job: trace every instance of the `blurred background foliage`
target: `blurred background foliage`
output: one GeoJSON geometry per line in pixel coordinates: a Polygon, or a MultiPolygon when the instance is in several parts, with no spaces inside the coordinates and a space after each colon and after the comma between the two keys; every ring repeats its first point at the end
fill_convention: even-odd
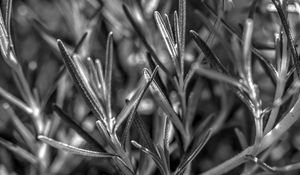
{"type": "MultiPolygon", "coordinates": [[[[95,128],[95,121],[67,74],[61,77],[57,83],[56,78],[63,65],[61,56],[56,45],[56,39],[62,39],[70,49],[75,47],[86,31],[91,32],[80,53],[84,57],[98,58],[104,62],[106,42],[106,38],[110,30],[114,32],[115,60],[113,67],[113,107],[115,113],[119,113],[125,103],[125,99],[131,96],[140,78],[144,67],[148,67],[146,55],[146,50],[137,34],[126,17],[122,8],[123,3],[128,5],[141,27],[147,40],[154,48],[162,62],[170,69],[172,68],[168,53],[154,20],[153,13],[158,10],[161,14],[171,14],[178,6],[178,2],[170,0],[30,0],[13,0],[12,23],[13,40],[18,58],[21,63],[31,88],[35,89],[40,99],[47,96],[53,84],[58,84],[54,94],[52,94],[46,104],[46,118],[57,118],[51,109],[51,104],[55,102],[61,106],[85,128],[99,138],[95,128]]],[[[202,172],[228,159],[242,150],[234,131],[234,127],[240,129],[246,136],[248,143],[253,141],[254,124],[250,112],[230,90],[227,85],[204,78],[194,76],[188,89],[198,88],[197,92],[198,98],[193,125],[195,129],[210,117],[214,120],[223,117],[218,130],[201,153],[197,157],[192,166],[195,172],[202,172]]],[[[202,38],[208,38],[212,32],[205,27],[202,16],[212,24],[216,24],[215,29],[221,34],[223,41],[216,36],[210,37],[209,46],[229,70],[236,73],[235,61],[230,52],[237,52],[232,34],[222,24],[215,22],[219,20],[198,0],[187,0],[187,31],[194,30],[198,32],[202,38]],[[224,43],[228,44],[226,49],[224,43]]],[[[280,21],[270,0],[259,1],[255,12],[253,44],[268,60],[275,65],[274,38],[274,33],[279,31],[280,21]]],[[[118,174],[107,160],[97,160],[82,158],[63,152],[51,149],[51,169],[53,174],[118,174]]],[[[242,0],[205,1],[218,16],[235,29],[237,33],[242,34],[244,21],[247,17],[252,1],[242,0]]],[[[300,135],[299,122],[281,140],[272,150],[267,160],[268,163],[280,166],[293,162],[300,161],[300,135]]],[[[155,140],[160,134],[157,105],[153,100],[151,95],[147,93],[140,105],[138,110],[155,140]]],[[[0,147],[0,174],[24,174],[29,171],[26,163],[5,149],[0,147]]],[[[263,106],[268,106],[273,102],[274,86],[259,63],[255,61],[253,66],[255,81],[259,86],[263,106]]],[[[18,141],[20,137],[14,128],[10,116],[0,107],[0,136],[14,143],[23,144],[18,141]]],[[[85,145],[84,140],[62,122],[57,121],[57,126],[52,136],[72,145],[85,145]]],[[[289,20],[295,37],[296,45],[300,45],[300,9],[298,0],[290,1],[289,20]]],[[[12,79],[12,75],[9,68],[4,61],[0,58],[0,85],[16,96],[20,96],[12,79]]],[[[187,32],[185,63],[186,70],[203,56],[187,32]]],[[[165,79],[168,89],[168,95],[175,107],[178,100],[173,88],[165,79]]],[[[32,129],[30,119],[16,108],[16,113],[24,124],[32,129]]],[[[178,155],[173,152],[172,157],[173,164],[178,165],[178,155]]],[[[238,168],[229,174],[234,174],[240,172],[242,168],[238,168]]],[[[1,104],[6,103],[1,98],[1,104]]]]}

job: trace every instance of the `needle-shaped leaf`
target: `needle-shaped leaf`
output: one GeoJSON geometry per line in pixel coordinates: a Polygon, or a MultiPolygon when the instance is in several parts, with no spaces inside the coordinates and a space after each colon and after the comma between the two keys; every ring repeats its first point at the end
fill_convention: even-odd
{"type": "Polygon", "coordinates": [[[111,158],[115,156],[117,156],[112,154],[101,152],[93,151],[80,148],[75,147],[58,141],[52,139],[42,135],[39,135],[38,138],[40,140],[43,142],[44,142],[57,149],[69,152],[73,154],[90,157],[105,158],[111,158]]]}
{"type": "Polygon", "coordinates": [[[211,133],[210,129],[199,142],[196,142],[196,145],[190,147],[190,149],[188,149],[186,154],[182,159],[182,160],[179,165],[177,169],[176,170],[175,175],[179,175],[183,173],[186,167],[198,154],[206,144],[210,138],[211,134],[211,133]]]}
{"type": "Polygon", "coordinates": [[[40,108],[42,112],[43,111],[47,109],[46,108],[51,98],[54,94],[58,86],[59,82],[60,79],[65,75],[66,71],[66,70],[65,66],[61,66],[59,70],[56,74],[51,86],[48,88],[44,96],[42,97],[41,102],[40,108]]]}
{"type": "Polygon", "coordinates": [[[122,109],[120,113],[117,115],[116,120],[116,124],[114,130],[117,131],[117,130],[120,126],[125,120],[128,117],[132,110],[134,108],[138,101],[138,99],[142,97],[141,95],[143,92],[145,88],[147,83],[143,80],[140,80],[139,84],[138,82],[138,87],[135,93],[134,94],[122,109]]]}
{"type": "Polygon", "coordinates": [[[78,87],[81,93],[81,94],[90,108],[97,117],[99,119],[103,121],[105,117],[105,114],[101,104],[96,97],[89,84],[87,78],[79,68],[71,57],[66,50],[62,42],[63,41],[58,40],[57,42],[60,50],[63,57],[64,62],[67,68],[70,73],[73,80],[78,87]]]}
{"type": "Polygon", "coordinates": [[[102,87],[105,85],[105,82],[101,83],[100,80],[97,68],[95,62],[91,59],[93,58],[88,57],[86,60],[87,68],[88,69],[89,81],[91,87],[95,93],[96,96],[98,100],[102,102],[104,105],[106,102],[106,97],[107,96],[103,95],[107,93],[105,92],[104,91],[105,88],[102,87]]]}
{"type": "Polygon", "coordinates": [[[155,61],[160,67],[168,76],[170,78],[172,78],[172,74],[170,72],[162,63],[159,59],[151,45],[148,43],[146,39],[144,34],[143,33],[141,28],[137,22],[135,20],[133,16],[130,12],[130,11],[126,5],[123,5],[123,9],[125,13],[125,14],[129,20],[135,30],[143,43],[154,59],[155,61]]]}
{"type": "Polygon", "coordinates": [[[17,145],[6,140],[2,138],[0,138],[0,145],[1,145],[15,154],[26,160],[31,163],[36,165],[37,163],[38,165],[39,159],[31,153],[17,145]]]}
{"type": "Polygon", "coordinates": [[[182,75],[184,74],[184,60],[185,44],[186,26],[186,0],[179,0],[179,34],[179,39],[178,46],[180,63],[180,67],[182,75]]]}
{"type": "Polygon", "coordinates": [[[135,118],[136,112],[137,109],[142,99],[142,98],[150,85],[154,78],[158,70],[158,65],[153,72],[151,76],[151,77],[150,81],[147,81],[146,86],[143,88],[141,93],[140,93],[134,106],[133,109],[132,108],[126,124],[125,129],[123,132],[122,139],[122,144],[125,148],[125,146],[129,138],[129,132],[132,124],[135,118]]]}
{"type": "Polygon", "coordinates": [[[167,30],[167,27],[162,18],[159,12],[155,11],[154,14],[155,20],[158,27],[160,31],[162,37],[164,41],[170,55],[174,65],[177,72],[178,73],[179,73],[180,69],[177,58],[178,54],[177,50],[175,46],[175,43],[171,40],[173,40],[171,36],[170,31],[167,30]]]}
{"type": "Polygon", "coordinates": [[[104,73],[101,61],[98,59],[95,60],[95,65],[97,72],[99,80],[99,82],[101,86],[103,93],[104,94],[106,94],[106,90],[107,91],[105,86],[105,82],[104,73]]]}
{"type": "Polygon", "coordinates": [[[253,84],[252,75],[252,62],[251,51],[251,47],[253,31],[254,23],[252,19],[248,18],[249,19],[246,19],[244,28],[243,37],[243,41],[242,57],[244,62],[243,63],[245,73],[245,77],[250,84],[253,84]]]}
{"type": "Polygon", "coordinates": [[[240,89],[244,91],[247,91],[247,88],[237,80],[227,75],[220,73],[219,72],[204,68],[200,66],[196,66],[195,68],[197,73],[208,78],[216,80],[227,83],[240,89]]]}
{"type": "Polygon", "coordinates": [[[172,59],[176,58],[177,54],[175,46],[175,43],[171,40],[173,40],[171,36],[170,31],[168,31],[166,24],[165,24],[161,15],[159,12],[155,11],[154,14],[155,20],[158,27],[166,45],[169,52],[172,58],[172,59]]]}
{"type": "MultiPolygon", "coordinates": [[[[60,52],[58,48],[57,47],[57,42],[56,40],[50,31],[48,31],[46,27],[40,20],[36,19],[31,19],[30,21],[33,27],[41,37],[50,47],[53,52],[58,56],[60,56],[60,52]]],[[[66,44],[64,44],[65,47],[68,52],[71,53],[75,50],[70,46],[66,44]]]]}
{"type": "Polygon", "coordinates": [[[0,11],[0,52],[2,53],[0,53],[5,62],[13,69],[16,71],[19,70],[19,66],[20,66],[18,61],[15,56],[12,52],[13,48],[11,46],[12,44],[9,37],[5,24],[5,22],[2,15],[1,8],[0,11]]]}
{"type": "Polygon", "coordinates": [[[28,114],[32,114],[32,109],[19,99],[8,92],[1,87],[0,88],[0,96],[1,96],[10,103],[16,106],[21,109],[28,114]]]}
{"type": "MultiPolygon", "coordinates": [[[[134,108],[138,105],[140,101],[143,96],[149,85],[148,84],[150,83],[145,82],[142,78],[138,84],[138,87],[136,91],[127,104],[123,107],[121,111],[117,116],[116,122],[115,126],[114,131],[118,131],[117,130],[119,127],[130,114],[134,108]]],[[[155,72],[157,72],[158,68],[156,65],[155,72]]]]}
{"type": "Polygon", "coordinates": [[[156,156],[158,155],[152,152],[148,149],[144,147],[135,141],[133,139],[131,142],[133,146],[137,148],[142,151],[153,159],[161,173],[164,175],[167,175],[167,171],[165,169],[161,159],[159,158],[161,157],[156,156]]]}
{"type": "MultiPolygon", "coordinates": [[[[180,119],[173,109],[171,105],[168,101],[166,97],[158,85],[155,81],[152,81],[151,85],[150,86],[150,90],[162,109],[163,109],[172,122],[182,135],[183,136],[185,135],[185,131],[182,123],[180,119]]],[[[149,71],[145,69],[144,74],[144,75],[148,83],[151,79],[151,75],[149,71]]]]}
{"type": "Polygon", "coordinates": [[[5,24],[7,31],[10,42],[12,45],[11,30],[11,22],[12,6],[12,0],[5,0],[5,7],[4,18],[5,24]]]}
{"type": "Polygon", "coordinates": [[[281,5],[281,1],[279,0],[272,0],[272,1],[276,8],[280,18],[285,32],[287,37],[288,44],[291,50],[293,61],[295,65],[296,69],[296,72],[299,79],[300,77],[300,61],[299,56],[297,52],[297,50],[294,44],[294,39],[291,32],[291,29],[288,22],[282,7],[281,5]]]}
{"type": "MultiPolygon", "coordinates": [[[[266,59],[257,49],[252,47],[251,50],[263,67],[265,71],[269,76],[272,81],[273,84],[276,84],[277,74],[277,72],[275,68],[271,63],[271,62],[266,59]]],[[[238,32],[223,19],[220,20],[220,21],[227,30],[227,31],[236,36],[237,36],[238,40],[242,42],[242,39],[241,32],[238,32]]],[[[224,39],[222,39],[223,37],[220,38],[221,35],[217,31],[205,18],[202,14],[197,12],[196,14],[198,14],[201,19],[209,30],[214,32],[218,37],[221,41],[223,43],[224,39]]],[[[218,17],[211,7],[204,2],[201,4],[205,7],[204,8],[208,10],[213,17],[217,19],[218,17]]],[[[227,47],[227,46],[223,44],[225,46],[223,47],[227,47]]]]}
{"type": "Polygon", "coordinates": [[[114,156],[113,159],[116,164],[116,165],[124,175],[135,175],[135,174],[126,164],[123,160],[119,157],[114,156]]]}
{"type": "Polygon", "coordinates": [[[204,53],[211,63],[211,66],[215,69],[222,72],[223,73],[229,74],[229,72],[221,62],[219,59],[211,50],[207,45],[203,39],[202,41],[202,39],[195,31],[191,30],[190,33],[191,33],[194,40],[199,47],[204,53]]]}
{"type": "MultiPolygon", "coordinates": [[[[177,11],[174,11],[174,17],[173,15],[174,21],[174,29],[175,37],[176,49],[177,47],[176,52],[178,56],[178,59],[180,60],[181,58],[182,53],[180,52],[182,51],[179,44],[181,41],[180,27],[179,20],[178,16],[177,11]]],[[[181,71],[180,68],[181,70],[181,66],[180,64],[179,70],[181,71]]],[[[180,62],[182,61],[178,61],[178,62],[182,63],[180,62]]],[[[180,76],[182,76],[181,74],[180,76]]]]}
{"type": "MultiPolygon", "coordinates": [[[[220,61],[214,54],[207,45],[196,32],[192,31],[190,31],[195,41],[198,45],[203,51],[206,56],[208,57],[210,62],[214,69],[216,69],[222,73],[224,73],[228,75],[230,75],[230,73],[220,61]]],[[[245,93],[245,92],[239,90],[234,88],[234,91],[241,100],[247,105],[249,109],[252,109],[253,104],[252,102],[245,93]]]]}
{"type": "Polygon", "coordinates": [[[138,133],[140,140],[141,145],[148,149],[152,152],[156,154],[157,154],[155,146],[150,136],[150,133],[146,130],[146,126],[144,122],[138,114],[137,114],[133,121],[133,125],[135,129],[139,132],[138,133]]]}
{"type": "MultiPolygon", "coordinates": [[[[2,106],[10,117],[15,127],[24,140],[27,145],[30,146],[34,146],[35,144],[35,138],[31,132],[24,124],[19,118],[13,110],[9,104],[5,103],[2,106]]],[[[33,148],[35,147],[30,147],[33,148]]]]}
{"type": "Polygon", "coordinates": [[[53,109],[61,119],[65,122],[73,129],[83,138],[85,139],[87,143],[92,144],[98,148],[100,147],[103,150],[102,146],[98,143],[93,136],[92,136],[86,131],[73,119],[63,111],[60,107],[55,104],[53,105],[53,109]]]}
{"type": "Polygon", "coordinates": [[[105,68],[105,77],[106,93],[106,104],[107,102],[106,109],[108,118],[110,126],[111,127],[113,127],[111,123],[112,119],[111,102],[111,86],[112,78],[113,60],[113,34],[111,31],[108,36],[106,50],[106,54],[105,59],[106,57],[105,68]]]}
{"type": "Polygon", "coordinates": [[[190,128],[192,125],[194,118],[195,118],[198,105],[198,103],[201,97],[198,94],[201,92],[203,85],[204,84],[199,81],[197,81],[191,91],[188,97],[188,101],[187,102],[188,104],[187,109],[187,113],[185,121],[185,126],[186,128],[190,128]]]}
{"type": "Polygon", "coordinates": [[[170,145],[169,147],[170,132],[172,132],[171,124],[169,120],[166,117],[165,120],[164,125],[165,123],[164,130],[163,146],[164,152],[164,156],[166,160],[167,167],[170,167],[170,145]]]}
{"type": "MultiPolygon", "coordinates": [[[[158,84],[161,89],[162,89],[163,93],[167,94],[167,88],[163,82],[161,77],[159,73],[158,72],[157,76],[154,77],[154,79],[158,84]]],[[[148,52],[147,51],[146,56],[147,60],[150,68],[150,70],[154,70],[156,66],[156,65],[153,59],[152,58],[151,54],[148,52]]]]}
{"type": "Polygon", "coordinates": [[[101,136],[101,138],[107,142],[108,145],[109,143],[111,147],[114,148],[114,145],[112,145],[112,141],[110,140],[111,138],[110,134],[108,132],[107,126],[103,124],[104,123],[98,120],[96,122],[96,126],[99,131],[99,132],[101,136]]]}
{"type": "Polygon", "coordinates": [[[78,53],[80,49],[84,43],[84,42],[86,39],[89,33],[87,32],[85,32],[82,36],[81,38],[76,45],[73,51],[73,54],[78,53]]]}
{"type": "Polygon", "coordinates": [[[174,35],[171,23],[168,15],[167,14],[163,15],[165,16],[166,25],[167,29],[169,32],[171,39],[171,40],[174,44],[175,40],[174,35]]]}
{"type": "Polygon", "coordinates": [[[164,149],[161,145],[157,145],[157,147],[156,145],[157,151],[159,155],[161,162],[161,163],[164,167],[165,171],[168,172],[169,175],[169,168],[170,170],[169,166],[169,162],[168,164],[169,158],[169,154],[167,157],[165,153],[166,153],[164,149]]]}

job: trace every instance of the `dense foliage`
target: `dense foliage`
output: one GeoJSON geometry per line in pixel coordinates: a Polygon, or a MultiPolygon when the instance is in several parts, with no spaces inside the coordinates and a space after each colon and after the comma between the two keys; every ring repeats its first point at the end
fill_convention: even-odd
{"type": "Polygon", "coordinates": [[[213,175],[226,174],[298,174],[300,167],[300,132],[299,127],[300,109],[299,87],[300,67],[299,45],[300,39],[300,0],[221,0],[215,1],[201,0],[44,0],[1,0],[0,17],[0,111],[0,175],[20,174],[25,175],[86,174],[90,175],[99,174],[147,175],[154,174],[170,175],[193,174],[213,175]]]}

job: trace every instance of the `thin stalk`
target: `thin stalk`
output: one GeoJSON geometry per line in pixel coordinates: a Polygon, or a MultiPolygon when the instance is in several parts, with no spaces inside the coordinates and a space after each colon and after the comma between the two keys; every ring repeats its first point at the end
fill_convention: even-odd
{"type": "Polygon", "coordinates": [[[258,95],[257,89],[256,85],[253,80],[252,69],[251,46],[254,23],[252,19],[248,18],[245,23],[245,29],[243,37],[244,44],[243,47],[243,60],[244,68],[244,72],[241,72],[241,75],[243,75],[243,78],[249,90],[248,92],[250,97],[253,102],[254,106],[253,113],[255,122],[256,130],[255,143],[259,142],[263,135],[263,126],[261,114],[262,114],[261,105],[261,101],[258,95]]]}

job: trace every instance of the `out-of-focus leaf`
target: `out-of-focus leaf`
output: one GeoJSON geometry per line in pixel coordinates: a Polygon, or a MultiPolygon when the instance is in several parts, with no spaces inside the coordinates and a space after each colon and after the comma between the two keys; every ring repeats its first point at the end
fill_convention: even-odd
{"type": "Polygon", "coordinates": [[[78,52],[82,46],[84,42],[89,34],[88,32],[85,32],[82,36],[81,38],[76,45],[73,51],[73,54],[78,53],[78,52]]]}
{"type": "MultiPolygon", "coordinates": [[[[152,81],[151,86],[150,84],[150,89],[154,97],[160,105],[160,106],[164,111],[170,119],[172,122],[182,135],[183,136],[185,135],[185,131],[181,121],[177,114],[175,112],[160,88],[159,87],[155,81],[152,81]]],[[[151,79],[150,71],[146,70],[145,69],[144,74],[144,75],[148,83],[151,79]]]]}
{"type": "Polygon", "coordinates": [[[246,137],[242,131],[240,129],[236,128],[234,130],[237,137],[240,143],[242,149],[246,149],[248,145],[246,137]]]}
{"type": "MultiPolygon", "coordinates": [[[[196,32],[192,31],[190,31],[199,47],[202,49],[205,54],[209,59],[212,63],[213,68],[217,69],[217,70],[222,72],[220,73],[226,73],[224,74],[230,75],[229,71],[225,68],[225,67],[220,61],[214,54],[206,44],[196,32]]],[[[252,102],[244,91],[240,91],[242,90],[235,88],[233,89],[236,94],[247,106],[251,111],[253,104],[252,102]]]]}
{"type": "Polygon", "coordinates": [[[211,131],[209,130],[199,142],[196,142],[196,145],[191,146],[190,149],[187,150],[187,152],[182,159],[182,160],[177,168],[175,172],[175,175],[179,175],[183,173],[185,169],[185,168],[198,154],[206,144],[208,141],[211,135],[211,131]]]}
{"type": "Polygon", "coordinates": [[[21,109],[28,114],[32,114],[32,112],[33,112],[31,108],[19,99],[8,92],[1,87],[0,88],[0,96],[1,96],[10,103],[16,106],[21,109]]]}
{"type": "Polygon", "coordinates": [[[146,129],[145,123],[143,121],[138,114],[137,114],[133,121],[133,125],[136,129],[138,132],[139,137],[141,145],[146,148],[148,149],[152,152],[156,154],[157,154],[155,146],[151,138],[149,133],[146,129]]]}
{"type": "Polygon", "coordinates": [[[122,108],[121,112],[117,115],[116,120],[116,122],[114,130],[117,131],[118,129],[125,120],[129,115],[132,110],[135,106],[138,101],[138,99],[142,97],[141,95],[145,89],[147,83],[143,80],[139,80],[141,81],[138,83],[136,92],[134,94],[130,99],[126,105],[122,108]]]}
{"type": "Polygon", "coordinates": [[[231,77],[221,73],[211,70],[200,67],[202,66],[198,66],[195,68],[197,73],[208,78],[216,80],[227,83],[240,89],[244,91],[247,91],[247,88],[245,86],[235,79],[231,77]]]}
{"type": "Polygon", "coordinates": [[[59,70],[55,76],[55,77],[51,86],[47,90],[44,96],[41,100],[41,103],[40,107],[41,111],[47,110],[46,109],[46,108],[49,102],[50,98],[54,95],[55,91],[57,88],[59,81],[63,76],[64,75],[65,75],[66,70],[65,66],[61,66],[59,70]]]}
{"type": "Polygon", "coordinates": [[[105,158],[111,158],[117,156],[112,154],[101,152],[93,151],[80,148],[75,147],[58,141],[52,139],[42,135],[40,135],[39,134],[38,139],[48,144],[53,147],[57,148],[57,149],[69,152],[73,154],[77,154],[78,155],[90,157],[105,158]]]}
{"type": "MultiPolygon", "coordinates": [[[[150,83],[148,83],[143,80],[141,80],[138,86],[137,90],[126,105],[123,108],[119,114],[118,113],[117,119],[114,130],[115,132],[123,122],[129,115],[132,111],[132,109],[136,108],[144,94],[147,89],[149,85],[148,84],[150,83]]],[[[158,68],[158,66],[153,70],[157,70],[154,72],[157,72],[158,68]]]]}
{"type": "Polygon", "coordinates": [[[93,136],[92,136],[87,132],[73,119],[63,111],[60,107],[55,104],[53,105],[53,109],[58,115],[58,116],[72,128],[83,138],[88,142],[86,143],[92,144],[98,148],[100,147],[103,150],[102,146],[98,143],[93,136]]]}
{"type": "Polygon", "coordinates": [[[135,30],[143,43],[154,59],[155,61],[160,67],[168,76],[170,78],[172,78],[173,77],[169,70],[165,67],[159,59],[154,50],[151,46],[147,41],[143,33],[141,28],[138,24],[134,19],[133,15],[130,12],[130,11],[126,5],[123,5],[123,9],[127,17],[135,30]]]}
{"type": "MultiPolygon", "coordinates": [[[[272,65],[270,61],[269,61],[265,58],[262,55],[257,49],[252,47],[251,50],[263,67],[265,71],[269,76],[272,81],[273,84],[276,84],[277,74],[277,72],[273,65],[272,65]]],[[[224,19],[220,19],[220,21],[227,30],[227,31],[236,36],[237,36],[238,40],[242,42],[242,37],[240,32],[238,32],[232,27],[228,24],[227,23],[224,19]]],[[[217,32],[207,20],[203,20],[203,15],[200,14],[202,13],[195,13],[201,16],[200,17],[202,16],[201,21],[203,21],[208,28],[210,30],[214,32],[218,37],[222,41],[220,42],[226,41],[222,39],[223,37],[220,38],[221,34],[217,34],[220,32],[217,32]]],[[[209,11],[212,16],[217,19],[218,17],[211,7],[204,2],[201,2],[204,7],[205,8],[209,11]]],[[[227,46],[223,44],[226,48],[227,46]]]]}
{"type": "MultiPolygon", "coordinates": [[[[43,26],[42,22],[37,19],[31,19],[30,21],[35,30],[37,30],[37,32],[42,38],[51,48],[57,56],[60,56],[60,52],[58,48],[57,47],[57,43],[56,38],[53,37],[50,31],[48,31],[44,25],[43,26]]],[[[74,49],[70,46],[66,44],[64,44],[64,45],[66,49],[69,53],[73,52],[74,49]]]]}
{"type": "Polygon", "coordinates": [[[217,118],[215,117],[217,116],[213,113],[209,115],[202,121],[201,120],[201,124],[200,124],[195,128],[193,136],[194,136],[194,138],[197,136],[201,135],[206,129],[207,131],[207,128],[211,128],[211,127],[213,123],[213,119],[217,118]]]}
{"type": "MultiPolygon", "coordinates": [[[[225,49],[229,52],[227,53],[231,54],[230,49],[230,44],[220,32],[221,31],[218,31],[214,24],[212,24],[207,16],[206,16],[201,12],[197,10],[196,12],[195,10],[195,14],[200,21],[204,24],[207,29],[207,30],[211,31],[213,35],[217,36],[217,37],[224,48],[225,49]]],[[[215,20],[218,21],[215,23],[220,23],[220,21],[217,16],[215,20]]],[[[232,55],[228,55],[230,56],[232,55]]]]}
{"type": "Polygon", "coordinates": [[[63,41],[58,40],[57,42],[67,68],[70,73],[73,80],[78,87],[80,91],[86,102],[90,108],[97,117],[99,119],[103,121],[105,119],[105,115],[104,110],[102,107],[102,105],[97,99],[92,91],[90,85],[89,87],[88,81],[84,75],[82,75],[82,73],[77,66],[75,62],[67,52],[62,42],[63,41]]]}
{"type": "Polygon", "coordinates": [[[154,78],[158,70],[158,67],[156,67],[151,76],[150,82],[149,80],[144,88],[143,88],[141,93],[140,93],[138,98],[137,98],[134,106],[133,109],[132,108],[126,124],[125,129],[123,132],[122,138],[122,142],[123,146],[125,146],[129,138],[129,132],[133,121],[134,121],[136,113],[136,111],[146,91],[150,85],[154,78]]]}
{"type": "Polygon", "coordinates": [[[24,140],[27,145],[33,149],[34,149],[35,142],[35,138],[31,132],[24,124],[15,113],[9,104],[5,103],[2,106],[9,115],[12,121],[15,126],[15,127],[24,140]]]}
{"type": "Polygon", "coordinates": [[[248,18],[254,19],[254,16],[255,12],[258,2],[258,0],[254,0],[251,5],[250,8],[248,16],[248,18]]]}
{"type": "MultiPolygon", "coordinates": [[[[162,89],[163,93],[167,94],[167,88],[163,82],[161,77],[159,73],[156,74],[158,75],[154,77],[154,79],[158,84],[161,89],[162,89]]],[[[147,51],[146,56],[147,60],[150,68],[150,70],[154,70],[156,66],[156,65],[153,59],[152,58],[151,54],[148,52],[147,51]]]]}
{"type": "Polygon", "coordinates": [[[190,93],[188,97],[187,106],[187,114],[184,121],[186,122],[184,123],[186,128],[190,128],[192,125],[196,112],[198,105],[198,103],[201,97],[200,95],[197,95],[201,92],[203,84],[199,81],[197,81],[190,93]]]}
{"type": "Polygon", "coordinates": [[[39,160],[36,156],[24,149],[19,146],[8,141],[2,138],[0,138],[0,145],[4,146],[4,147],[12,152],[17,155],[31,163],[35,165],[37,165],[39,161],[39,160]]]}
{"type": "Polygon", "coordinates": [[[195,31],[191,30],[190,33],[191,33],[194,40],[199,47],[204,53],[209,60],[210,60],[212,68],[217,69],[217,70],[222,72],[223,73],[229,74],[229,72],[221,62],[219,59],[211,50],[207,45],[195,31]]]}

